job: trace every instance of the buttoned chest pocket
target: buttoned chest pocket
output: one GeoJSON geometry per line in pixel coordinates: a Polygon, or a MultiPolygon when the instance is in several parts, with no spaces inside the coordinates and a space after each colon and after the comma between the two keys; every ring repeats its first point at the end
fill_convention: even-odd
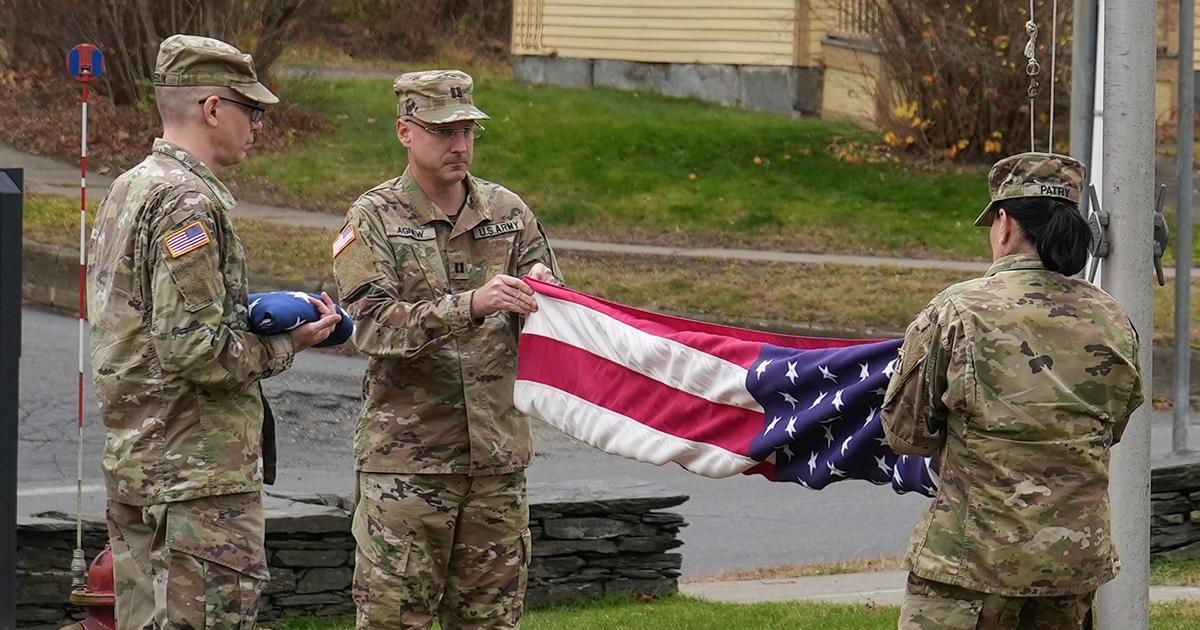
{"type": "Polygon", "coordinates": [[[399,281],[402,299],[406,301],[436,298],[448,290],[436,234],[433,227],[412,228],[405,226],[388,227],[387,233],[388,241],[394,257],[394,269],[399,281]]]}
{"type": "MultiPolygon", "coordinates": [[[[462,261],[468,272],[474,271],[477,276],[471,280],[481,284],[497,274],[516,275],[519,255],[519,238],[525,228],[523,220],[517,218],[506,221],[482,224],[470,232],[472,246],[467,260],[462,261]]],[[[454,266],[453,259],[450,266],[454,266]]]]}

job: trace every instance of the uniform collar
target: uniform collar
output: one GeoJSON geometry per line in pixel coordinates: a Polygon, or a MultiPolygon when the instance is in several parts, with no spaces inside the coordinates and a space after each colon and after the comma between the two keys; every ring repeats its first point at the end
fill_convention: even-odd
{"type": "Polygon", "coordinates": [[[206,183],[223,206],[227,209],[232,209],[237,203],[229,189],[218,179],[213,171],[191,152],[180,146],[166,141],[161,138],[155,138],[152,148],[152,152],[180,162],[190,171],[206,183]]]}
{"type": "Polygon", "coordinates": [[[1014,254],[999,258],[990,266],[984,277],[989,277],[1001,272],[1017,270],[1045,270],[1046,268],[1037,254],[1014,254]]]}
{"type": "Polygon", "coordinates": [[[474,177],[468,174],[466,178],[467,194],[464,206],[460,209],[456,219],[452,220],[440,206],[430,200],[413,177],[410,168],[406,168],[401,177],[401,184],[410,205],[410,210],[420,225],[426,225],[436,220],[444,221],[453,225],[450,238],[471,230],[480,224],[491,220],[490,210],[479,203],[479,193],[474,177]]]}

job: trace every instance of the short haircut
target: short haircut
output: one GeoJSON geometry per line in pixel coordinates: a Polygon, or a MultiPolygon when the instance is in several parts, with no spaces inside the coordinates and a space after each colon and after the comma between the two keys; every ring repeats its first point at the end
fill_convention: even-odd
{"type": "Polygon", "coordinates": [[[198,102],[212,95],[228,97],[231,90],[225,87],[211,86],[155,86],[154,90],[158,111],[164,126],[177,127],[185,126],[195,118],[200,106],[198,102]]]}

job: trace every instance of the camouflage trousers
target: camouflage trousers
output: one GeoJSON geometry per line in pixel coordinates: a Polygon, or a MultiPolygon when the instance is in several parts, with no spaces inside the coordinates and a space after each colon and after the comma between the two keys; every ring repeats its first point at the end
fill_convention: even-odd
{"type": "Polygon", "coordinates": [[[530,550],[528,501],[524,471],[502,475],[475,477],[445,474],[358,473],[358,499],[352,527],[357,546],[353,589],[358,629],[428,629],[436,618],[442,630],[517,629],[523,610],[530,550]]]}
{"type": "Polygon", "coordinates": [[[256,622],[261,585],[269,578],[264,549],[264,517],[260,493],[255,492],[144,506],[108,501],[108,526],[114,564],[117,627],[124,629],[200,629],[253,628],[256,622]]]}
{"type": "Polygon", "coordinates": [[[1092,630],[1091,613],[1095,593],[1052,597],[1009,597],[987,594],[960,587],[927,580],[910,573],[898,625],[899,630],[1092,630]]]}

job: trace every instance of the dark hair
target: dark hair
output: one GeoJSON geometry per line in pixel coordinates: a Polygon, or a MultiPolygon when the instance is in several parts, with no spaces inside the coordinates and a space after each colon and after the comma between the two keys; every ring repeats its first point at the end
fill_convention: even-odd
{"type": "Polygon", "coordinates": [[[1075,275],[1083,269],[1091,243],[1092,235],[1076,204],[1050,197],[1021,197],[999,201],[998,206],[1014,219],[1027,239],[1035,244],[1040,258],[1047,269],[1069,275],[1075,275]]]}

